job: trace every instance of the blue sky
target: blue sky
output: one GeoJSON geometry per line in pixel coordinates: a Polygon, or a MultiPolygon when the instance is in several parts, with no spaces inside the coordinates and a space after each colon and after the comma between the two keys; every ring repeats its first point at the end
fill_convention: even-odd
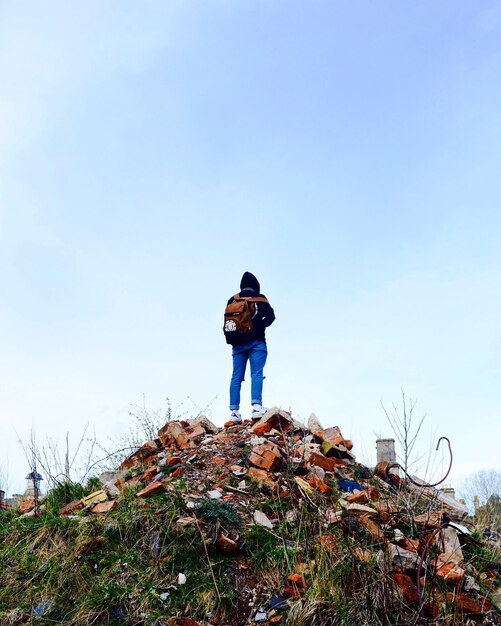
{"type": "Polygon", "coordinates": [[[79,436],[88,421],[102,439],[128,428],[130,404],[165,405],[166,396],[189,412],[210,402],[213,421],[221,425],[227,416],[230,352],[221,334],[223,308],[245,269],[256,273],[278,319],[270,330],[265,403],[289,408],[302,419],[314,411],[325,426],[339,425],[363,463],[374,463],[375,435],[391,435],[379,402],[398,403],[401,389],[418,400],[417,415],[426,414],[423,450],[440,435],[450,436],[455,456],[451,483],[481,468],[500,468],[500,415],[501,298],[500,294],[501,168],[501,6],[495,1],[464,2],[231,1],[183,2],[1,3],[0,8],[0,283],[3,295],[0,301],[0,420],[5,450],[0,465],[8,466],[10,491],[24,488],[25,463],[15,432],[26,438],[32,423],[40,437],[79,436]]]}

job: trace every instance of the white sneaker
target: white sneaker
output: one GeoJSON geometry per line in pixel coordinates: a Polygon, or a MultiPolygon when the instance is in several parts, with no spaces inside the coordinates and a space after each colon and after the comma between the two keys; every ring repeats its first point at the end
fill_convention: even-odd
{"type": "Polygon", "coordinates": [[[259,419],[264,416],[268,409],[258,404],[253,404],[252,407],[253,407],[252,412],[252,420],[259,419]]]}
{"type": "Polygon", "coordinates": [[[232,410],[230,416],[230,421],[231,421],[236,424],[242,424],[243,421],[240,412],[237,410],[232,410]]]}

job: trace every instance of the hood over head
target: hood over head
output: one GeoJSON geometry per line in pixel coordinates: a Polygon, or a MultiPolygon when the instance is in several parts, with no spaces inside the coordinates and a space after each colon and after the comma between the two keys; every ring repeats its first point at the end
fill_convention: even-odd
{"type": "Polygon", "coordinates": [[[247,288],[251,288],[258,293],[260,292],[260,285],[258,280],[253,274],[249,272],[245,272],[242,277],[240,285],[240,289],[243,290],[247,288]]]}

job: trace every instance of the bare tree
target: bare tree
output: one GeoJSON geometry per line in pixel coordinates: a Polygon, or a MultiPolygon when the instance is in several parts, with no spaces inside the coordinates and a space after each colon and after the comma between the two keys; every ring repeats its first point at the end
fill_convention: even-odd
{"type": "Polygon", "coordinates": [[[501,532],[501,471],[493,469],[485,469],[477,472],[466,478],[458,492],[460,496],[464,499],[478,526],[484,528],[488,526],[499,533],[501,532]]]}
{"type": "Polygon", "coordinates": [[[402,398],[402,405],[400,409],[394,404],[389,412],[381,401],[383,410],[401,449],[401,453],[396,455],[400,463],[406,474],[420,461],[422,457],[417,458],[412,458],[417,439],[426,415],[415,421],[414,410],[418,401],[411,398],[407,401],[403,390],[401,390],[402,398]]]}

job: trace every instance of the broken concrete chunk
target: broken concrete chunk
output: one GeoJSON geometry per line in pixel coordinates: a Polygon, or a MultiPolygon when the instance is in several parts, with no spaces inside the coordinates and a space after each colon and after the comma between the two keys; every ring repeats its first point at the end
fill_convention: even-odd
{"type": "Polygon", "coordinates": [[[217,500],[223,497],[223,496],[222,492],[216,489],[207,492],[208,497],[212,500],[217,500]]]}
{"type": "Polygon", "coordinates": [[[194,421],[201,425],[207,433],[213,434],[217,433],[219,429],[206,417],[206,416],[202,415],[198,417],[197,417],[194,421]]]}
{"type": "Polygon", "coordinates": [[[314,433],[318,432],[323,431],[323,428],[321,424],[315,414],[316,413],[311,413],[308,419],[307,426],[309,431],[314,434],[314,433]]]}
{"type": "MultiPolygon", "coordinates": [[[[393,568],[397,568],[403,570],[417,570],[420,558],[418,554],[404,549],[394,544],[389,544],[387,549],[390,561],[393,568]]],[[[423,561],[423,568],[425,564],[423,561]]]]}

